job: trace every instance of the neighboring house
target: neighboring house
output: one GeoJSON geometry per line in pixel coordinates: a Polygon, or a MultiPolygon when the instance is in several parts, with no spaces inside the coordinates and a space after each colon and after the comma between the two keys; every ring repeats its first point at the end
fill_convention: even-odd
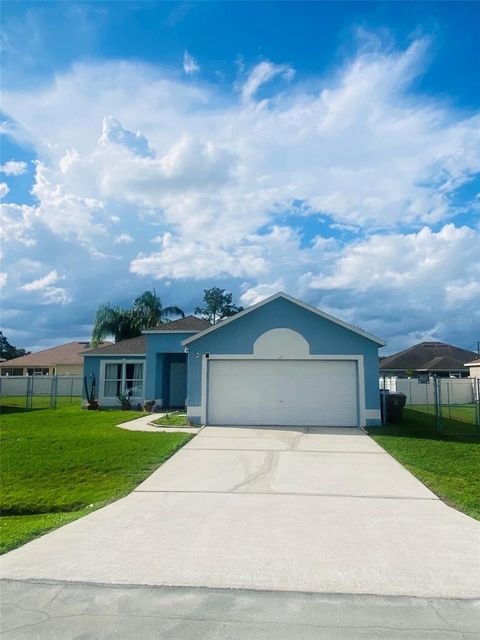
{"type": "Polygon", "coordinates": [[[417,377],[421,374],[435,374],[441,377],[468,377],[469,372],[465,362],[476,357],[475,353],[449,344],[438,342],[423,342],[396,354],[382,358],[379,365],[381,375],[403,377],[417,377]]]}
{"type": "Polygon", "coordinates": [[[469,368],[469,377],[472,378],[480,378],[480,358],[477,353],[477,357],[471,361],[466,363],[465,364],[464,366],[469,368]]]}
{"type": "Polygon", "coordinates": [[[143,336],[90,351],[84,354],[85,375],[96,382],[100,405],[118,406],[117,393],[126,390],[132,391],[132,404],[154,399],[162,407],[186,407],[189,420],[198,424],[239,425],[297,425],[362,426],[380,423],[378,380],[378,347],[385,345],[384,341],[283,293],[279,293],[213,326],[204,320],[190,316],[145,331],[143,336]]]}
{"type": "Polygon", "coordinates": [[[76,374],[81,375],[83,372],[83,352],[90,348],[90,342],[70,342],[65,344],[5,361],[0,364],[0,374],[13,376],[32,375],[71,375],[76,374]]]}

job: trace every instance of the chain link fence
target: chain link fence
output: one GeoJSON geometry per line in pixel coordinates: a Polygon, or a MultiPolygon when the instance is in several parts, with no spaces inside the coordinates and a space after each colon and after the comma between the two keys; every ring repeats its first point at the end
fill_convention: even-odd
{"type": "Polygon", "coordinates": [[[410,410],[430,416],[438,433],[453,433],[457,435],[480,435],[480,378],[441,378],[437,376],[426,376],[424,377],[403,379],[394,377],[380,377],[380,389],[385,389],[391,392],[399,392],[405,394],[406,398],[405,409],[410,410]]]}
{"type": "Polygon", "coordinates": [[[0,376],[0,405],[3,411],[9,408],[28,410],[43,408],[55,409],[59,406],[75,403],[80,403],[83,392],[83,375],[56,375],[54,376],[0,376]]]}

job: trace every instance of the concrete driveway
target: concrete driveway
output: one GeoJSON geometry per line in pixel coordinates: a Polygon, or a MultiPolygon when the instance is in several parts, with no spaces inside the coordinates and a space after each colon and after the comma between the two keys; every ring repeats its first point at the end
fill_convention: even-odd
{"type": "Polygon", "coordinates": [[[303,428],[269,429],[208,427],[127,497],[82,519],[65,526],[4,556],[1,561],[2,577],[15,580],[51,580],[124,585],[161,585],[350,594],[398,595],[446,598],[472,598],[480,596],[480,523],[446,506],[364,433],[350,429],[303,428]]]}

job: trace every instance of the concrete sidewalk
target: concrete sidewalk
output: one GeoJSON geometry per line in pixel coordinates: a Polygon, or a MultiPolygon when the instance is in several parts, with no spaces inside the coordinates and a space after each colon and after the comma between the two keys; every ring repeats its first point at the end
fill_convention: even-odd
{"type": "Polygon", "coordinates": [[[0,560],[3,577],[20,580],[34,579],[116,584],[159,585],[330,593],[456,598],[480,598],[480,523],[444,504],[372,440],[359,430],[298,428],[266,429],[207,427],[127,497],[7,554],[0,560]]]}
{"type": "Polygon", "coordinates": [[[179,432],[196,434],[200,431],[200,427],[183,427],[173,426],[171,427],[151,424],[153,421],[166,415],[165,413],[154,413],[118,424],[117,427],[127,430],[134,431],[157,432],[179,432]]]}
{"type": "Polygon", "coordinates": [[[122,640],[159,640],[225,640],[229,638],[255,640],[301,640],[325,638],[331,640],[462,640],[478,638],[480,626],[480,601],[448,600],[368,596],[333,595],[272,592],[156,587],[114,586],[65,583],[30,583],[6,581],[1,585],[2,607],[2,637],[9,640],[73,640],[94,638],[122,640]]]}

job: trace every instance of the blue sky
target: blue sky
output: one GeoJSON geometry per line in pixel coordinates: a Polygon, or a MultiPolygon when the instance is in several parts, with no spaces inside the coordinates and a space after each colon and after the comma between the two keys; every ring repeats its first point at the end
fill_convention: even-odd
{"type": "Polygon", "coordinates": [[[281,289],[386,339],[389,353],[423,340],[445,340],[473,350],[480,335],[479,206],[480,134],[477,24],[480,4],[468,2],[374,2],[75,3],[5,2],[2,17],[3,104],[2,127],[2,328],[12,344],[37,349],[68,340],[87,338],[97,304],[106,300],[126,305],[141,291],[155,287],[166,305],[177,304],[190,312],[200,301],[203,288],[216,285],[229,289],[245,306],[281,289]]]}

